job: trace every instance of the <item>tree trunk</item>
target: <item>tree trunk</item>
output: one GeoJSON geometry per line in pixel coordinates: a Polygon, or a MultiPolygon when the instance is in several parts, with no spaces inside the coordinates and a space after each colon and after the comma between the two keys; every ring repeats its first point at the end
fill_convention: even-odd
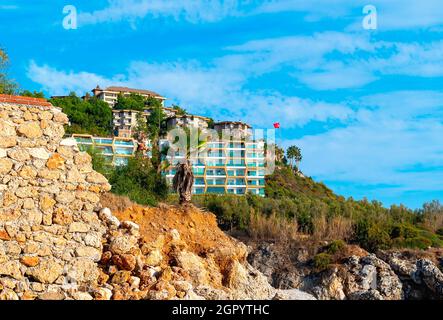
{"type": "Polygon", "coordinates": [[[191,202],[192,198],[192,190],[194,182],[194,176],[191,163],[188,159],[185,163],[178,163],[176,169],[177,171],[174,177],[173,182],[173,188],[178,192],[179,196],[180,204],[186,204],[191,202]]]}

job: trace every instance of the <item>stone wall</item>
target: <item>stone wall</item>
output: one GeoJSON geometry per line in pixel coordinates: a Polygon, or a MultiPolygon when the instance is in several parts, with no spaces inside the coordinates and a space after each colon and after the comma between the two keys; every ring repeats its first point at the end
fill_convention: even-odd
{"type": "Polygon", "coordinates": [[[29,299],[82,298],[97,281],[100,273],[96,262],[100,260],[102,252],[102,240],[107,228],[99,219],[97,213],[100,193],[111,189],[105,177],[93,170],[90,155],[79,151],[75,142],[69,139],[63,140],[64,132],[63,126],[68,122],[67,116],[42,99],[22,98],[0,95],[0,299],[29,299]]]}

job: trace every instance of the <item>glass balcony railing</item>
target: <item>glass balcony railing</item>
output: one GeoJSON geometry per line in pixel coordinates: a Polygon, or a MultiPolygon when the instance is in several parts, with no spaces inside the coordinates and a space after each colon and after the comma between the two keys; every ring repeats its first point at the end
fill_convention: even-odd
{"type": "Polygon", "coordinates": [[[245,162],[243,161],[231,161],[227,163],[227,166],[230,167],[234,167],[245,166],[245,162]]]}
{"type": "MultiPolygon", "coordinates": [[[[126,147],[134,148],[135,146],[135,145],[134,141],[115,140],[114,144],[119,146],[126,147]]],[[[147,146],[149,146],[148,144],[147,146]]]]}
{"type": "Polygon", "coordinates": [[[198,178],[194,180],[194,184],[197,185],[205,185],[205,183],[204,179],[200,178],[198,178]]]}
{"type": "Polygon", "coordinates": [[[226,174],[225,170],[216,170],[210,169],[206,171],[206,175],[209,176],[226,176],[226,174]]]}
{"type": "Polygon", "coordinates": [[[224,179],[222,180],[208,180],[206,181],[207,185],[215,186],[214,185],[220,186],[224,186],[225,185],[225,181],[224,179]]]}
{"type": "Polygon", "coordinates": [[[133,149],[125,148],[117,147],[119,148],[115,148],[115,154],[122,155],[133,155],[133,149]]]}
{"type": "Polygon", "coordinates": [[[94,141],[94,143],[99,144],[103,144],[112,145],[113,141],[113,139],[99,138],[95,138],[94,141]]]}

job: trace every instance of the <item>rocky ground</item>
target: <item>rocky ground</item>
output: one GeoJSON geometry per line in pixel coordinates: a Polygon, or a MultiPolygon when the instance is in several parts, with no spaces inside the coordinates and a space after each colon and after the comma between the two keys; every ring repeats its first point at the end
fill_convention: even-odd
{"type": "MultiPolygon", "coordinates": [[[[295,290],[276,290],[268,283],[267,278],[247,262],[247,247],[242,243],[228,236],[218,228],[215,216],[211,213],[202,211],[192,206],[178,207],[163,205],[158,208],[148,208],[134,205],[120,211],[114,206],[115,217],[111,215],[111,210],[105,209],[101,211],[101,218],[106,220],[110,229],[100,266],[103,271],[103,281],[112,293],[112,299],[241,299],[314,299],[311,295],[295,290]],[[122,221],[132,221],[120,223],[116,217],[122,221]]],[[[102,203],[110,205],[119,201],[108,195],[102,203]]]]}
{"type": "Polygon", "coordinates": [[[312,263],[312,255],[303,245],[295,244],[256,243],[251,245],[248,261],[255,267],[267,276],[269,283],[275,287],[283,289],[296,288],[308,292],[318,299],[327,300],[359,299],[370,300],[396,300],[443,299],[443,274],[441,270],[443,259],[443,251],[436,249],[424,251],[401,250],[381,251],[376,254],[371,254],[356,246],[347,246],[343,251],[339,260],[328,268],[320,272],[314,269],[312,263]]]}

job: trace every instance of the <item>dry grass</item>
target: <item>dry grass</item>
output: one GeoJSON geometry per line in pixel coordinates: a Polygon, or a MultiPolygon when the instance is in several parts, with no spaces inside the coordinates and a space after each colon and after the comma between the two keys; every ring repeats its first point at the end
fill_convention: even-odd
{"type": "Polygon", "coordinates": [[[425,216],[423,223],[423,227],[435,233],[438,229],[443,228],[443,214],[441,213],[439,214],[430,214],[425,216]]]}
{"type": "Polygon", "coordinates": [[[249,232],[251,237],[255,240],[268,240],[279,241],[284,242],[296,239],[298,232],[298,225],[296,220],[289,220],[283,217],[278,216],[275,213],[268,217],[258,214],[252,213],[250,219],[249,232]]]}
{"type": "Polygon", "coordinates": [[[351,220],[340,216],[334,217],[328,220],[326,218],[323,214],[314,219],[314,229],[313,238],[317,240],[348,240],[352,237],[353,231],[353,224],[351,220]]]}

